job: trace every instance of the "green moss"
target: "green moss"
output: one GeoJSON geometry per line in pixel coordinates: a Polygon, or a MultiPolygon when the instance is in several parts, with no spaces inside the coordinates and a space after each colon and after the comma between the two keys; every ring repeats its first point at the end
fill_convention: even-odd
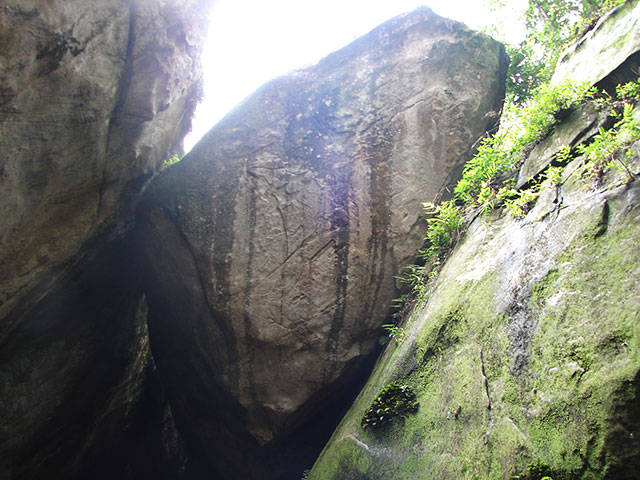
{"type": "Polygon", "coordinates": [[[397,478],[471,480],[538,479],[543,472],[554,480],[620,478],[635,478],[617,474],[640,450],[628,434],[639,431],[637,411],[640,334],[638,327],[640,268],[638,213],[624,201],[638,191],[609,192],[607,201],[593,197],[579,181],[565,198],[583,198],[564,210],[562,221],[536,224],[530,230],[547,228],[541,238],[555,244],[542,265],[528,260],[522,263],[528,268],[515,272],[507,272],[494,251],[505,244],[501,228],[510,235],[528,227],[497,215],[477,223],[445,264],[429,302],[411,315],[404,326],[408,334],[402,345],[387,350],[363,392],[312,471],[311,479],[366,478],[370,480],[393,480],[397,478]],[[387,383],[398,376],[413,387],[421,410],[376,432],[360,427],[363,413],[387,383]],[[531,324],[528,364],[518,371],[513,368],[514,341],[511,329],[518,318],[531,324]]]}
{"type": "Polygon", "coordinates": [[[532,384],[537,396],[532,406],[537,415],[530,421],[529,434],[535,451],[544,452],[544,461],[555,468],[570,471],[588,469],[583,478],[601,478],[601,472],[616,457],[604,440],[607,431],[616,426],[609,421],[612,410],[609,399],[617,397],[616,392],[622,382],[636,375],[638,367],[632,356],[638,352],[637,313],[640,309],[640,303],[635,296],[629,296],[629,288],[636,288],[638,277],[629,276],[629,265],[637,265],[639,260],[634,238],[638,235],[637,225],[629,225],[596,237],[584,236],[581,243],[571,248],[561,256],[561,269],[552,272],[534,287],[531,303],[539,316],[539,332],[536,336],[532,348],[535,353],[531,367],[532,384]]]}
{"type": "Polygon", "coordinates": [[[579,474],[568,472],[565,470],[555,470],[548,465],[543,463],[533,463],[528,466],[525,473],[513,476],[514,479],[525,480],[578,480],[579,474]]]}
{"type": "Polygon", "coordinates": [[[362,419],[361,426],[365,428],[378,429],[396,419],[405,417],[411,413],[415,413],[418,409],[419,405],[416,399],[416,394],[410,386],[400,381],[396,381],[385,387],[366,411],[362,419]]]}

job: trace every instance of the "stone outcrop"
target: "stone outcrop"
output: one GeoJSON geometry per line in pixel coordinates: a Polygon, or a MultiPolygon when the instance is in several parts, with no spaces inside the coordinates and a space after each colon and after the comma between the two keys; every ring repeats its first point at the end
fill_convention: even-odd
{"type": "MultiPolygon", "coordinates": [[[[313,480],[374,478],[378,480],[405,478],[417,479],[533,478],[635,479],[640,468],[640,419],[637,406],[640,399],[640,378],[638,316],[640,305],[636,293],[640,287],[640,257],[636,242],[640,231],[640,183],[625,184],[619,171],[604,179],[608,188],[594,189],[580,177],[582,157],[567,165],[560,188],[546,183],[536,206],[523,220],[504,215],[475,219],[444,267],[425,307],[416,309],[406,321],[404,341],[398,346],[388,348],[361,394],[326,447],[308,477],[313,480]],[[364,413],[386,384],[397,380],[415,390],[419,410],[379,430],[363,429],[361,423],[364,413]]],[[[640,143],[636,143],[633,169],[640,172],[640,143]]]]}
{"type": "Polygon", "coordinates": [[[0,7],[0,203],[0,343],[19,321],[35,297],[41,297],[100,235],[118,236],[131,220],[132,201],[142,185],[172,152],[178,151],[200,93],[201,73],[199,57],[207,26],[206,15],[207,0],[155,2],[141,0],[93,1],[76,0],[47,2],[7,0],[0,7]]]}
{"type": "MultiPolygon", "coordinates": [[[[633,480],[640,470],[640,337],[639,322],[640,254],[636,241],[640,232],[640,141],[629,146],[630,157],[624,157],[633,179],[623,170],[610,170],[597,185],[585,175],[584,158],[579,156],[564,166],[559,184],[546,179],[534,208],[523,218],[513,218],[503,212],[467,218],[467,231],[442,268],[427,302],[415,307],[406,320],[403,343],[387,347],[368,382],[317,461],[308,478],[314,480],[385,479],[423,479],[528,478],[633,480]],[[416,395],[417,411],[377,429],[362,428],[363,416],[389,383],[398,382],[416,395]]],[[[589,142],[602,126],[609,128],[613,122],[588,102],[558,125],[547,139],[536,145],[516,176],[523,186],[550,165],[563,144],[573,146],[589,142]]],[[[633,51],[623,64],[609,63],[608,73],[617,79],[619,71],[636,69],[633,51]]],[[[572,61],[582,65],[591,62],[595,55],[585,45],[572,61]]],[[[590,80],[609,85],[615,80],[599,75],[590,80]]]]}
{"type": "Polygon", "coordinates": [[[155,371],[146,331],[146,304],[131,240],[121,238],[131,226],[135,202],[143,184],[171,153],[178,151],[201,89],[200,52],[206,31],[209,1],[80,0],[40,1],[8,0],[0,3],[0,256],[0,479],[176,478],[181,474],[185,455],[155,371]]]}
{"type": "Polygon", "coordinates": [[[180,163],[161,173],[145,195],[138,212],[138,236],[144,243],[152,350],[179,426],[187,441],[222,478],[277,478],[284,470],[281,464],[310,458],[299,437],[291,433],[307,428],[336,407],[327,399],[340,393],[372,352],[396,291],[394,276],[415,257],[423,242],[424,226],[421,203],[448,195],[478,139],[493,127],[503,98],[506,61],[502,45],[424,8],[388,22],[311,68],[295,72],[265,85],[212,129],[180,163]],[[257,459],[253,467],[246,458],[257,459]]]}
{"type": "Polygon", "coordinates": [[[567,79],[578,82],[587,82],[591,84],[599,84],[607,79],[601,86],[610,90],[614,94],[614,86],[619,83],[623,83],[637,79],[639,75],[637,68],[640,63],[640,3],[636,1],[627,1],[599,20],[593,29],[589,30],[580,40],[568,48],[560,58],[552,79],[552,83],[559,83],[567,79]]]}

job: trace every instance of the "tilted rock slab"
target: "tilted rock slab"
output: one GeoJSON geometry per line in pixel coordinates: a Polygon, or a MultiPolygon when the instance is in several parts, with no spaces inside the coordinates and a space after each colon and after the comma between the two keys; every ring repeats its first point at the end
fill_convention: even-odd
{"type": "Polygon", "coordinates": [[[328,396],[333,384],[360,359],[371,353],[396,292],[394,276],[415,257],[423,242],[425,226],[420,202],[436,200],[449,193],[478,139],[493,125],[502,101],[506,59],[501,44],[424,8],[390,21],[314,66],[275,80],[261,88],[211,130],[183,161],[159,176],[144,197],[137,217],[151,278],[148,288],[152,347],[178,423],[186,437],[222,471],[264,478],[261,473],[242,473],[247,461],[233,459],[233,449],[266,448],[287,438],[287,430],[311,421],[322,405],[313,397],[328,396]],[[215,444],[226,445],[225,457],[211,453],[215,444]]]}
{"type": "Polygon", "coordinates": [[[0,213],[0,342],[14,328],[36,298],[40,298],[99,236],[107,232],[112,236],[120,234],[131,220],[132,202],[142,185],[172,152],[179,150],[201,90],[200,53],[207,27],[206,12],[211,0],[182,0],[167,2],[149,2],[142,0],[56,0],[47,2],[7,0],[0,5],[0,213]]]}
{"type": "MultiPolygon", "coordinates": [[[[597,183],[590,181],[584,158],[579,156],[563,167],[560,181],[543,180],[535,206],[522,218],[513,218],[503,211],[469,221],[468,228],[441,269],[427,302],[417,304],[404,322],[405,336],[401,346],[385,350],[367,383],[307,476],[312,480],[343,480],[348,478],[407,479],[571,478],[633,480],[640,471],[640,325],[640,250],[637,245],[640,234],[640,141],[619,154],[636,178],[630,182],[625,171],[610,169],[597,183]],[[361,427],[363,416],[387,384],[398,381],[415,391],[419,409],[379,430],[361,427]]],[[[586,39],[569,48],[553,78],[557,81],[569,78],[611,86],[637,67],[637,32],[626,28],[637,23],[637,5],[630,2],[609,14],[586,39]],[[602,55],[612,45],[625,55],[602,55]]],[[[550,166],[563,145],[589,144],[601,127],[609,128],[601,112],[588,102],[558,123],[546,138],[534,147],[516,177],[523,186],[550,166]]]]}
{"type": "MultiPolygon", "coordinates": [[[[639,326],[640,252],[637,245],[640,232],[640,182],[626,183],[625,172],[610,170],[597,190],[585,177],[584,158],[578,157],[565,167],[559,185],[545,179],[535,207],[523,218],[514,218],[503,212],[475,219],[443,267],[427,302],[417,306],[404,323],[406,334],[400,347],[386,349],[368,382],[317,461],[308,477],[312,480],[339,480],[357,478],[430,480],[435,478],[461,480],[511,478],[569,478],[635,480],[640,470],[640,331],[639,326]],[[418,411],[377,430],[362,427],[362,417],[387,384],[398,380],[416,393],[418,411]]],[[[640,142],[634,142],[628,166],[634,173],[640,172],[640,142]]],[[[579,133],[583,125],[571,120],[579,133]]]]}
{"type": "Polygon", "coordinates": [[[600,19],[594,27],[590,30],[578,41],[568,47],[560,57],[552,78],[552,83],[558,84],[569,79],[575,82],[588,82],[608,89],[615,94],[615,84],[635,81],[638,77],[638,66],[640,62],[640,4],[636,2],[626,2],[614,9],[600,19]],[[606,77],[610,77],[607,82],[602,82],[606,77]]]}
{"type": "Polygon", "coordinates": [[[124,234],[132,220],[133,205],[142,185],[179,145],[200,92],[199,56],[206,30],[209,0],[173,0],[165,2],[138,0],[2,0],[0,8],[0,256],[0,478],[28,479],[120,478],[171,475],[162,457],[164,421],[171,416],[151,410],[162,394],[149,390],[152,367],[146,333],[146,305],[127,242],[109,242],[124,234]]]}

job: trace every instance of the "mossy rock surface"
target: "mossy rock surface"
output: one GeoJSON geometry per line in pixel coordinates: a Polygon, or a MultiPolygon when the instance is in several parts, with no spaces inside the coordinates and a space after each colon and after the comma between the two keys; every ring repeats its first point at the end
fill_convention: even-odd
{"type": "Polygon", "coordinates": [[[416,307],[404,326],[407,333],[401,345],[389,345],[366,386],[310,472],[310,480],[351,479],[531,479],[637,479],[640,468],[639,372],[640,368],[640,183],[624,184],[617,172],[610,174],[598,191],[580,178],[580,158],[566,168],[561,187],[545,185],[536,206],[521,220],[495,212],[491,218],[477,218],[444,266],[428,302],[416,307]],[[414,387],[420,410],[376,431],[360,426],[364,413],[385,386],[398,379],[414,387]]]}

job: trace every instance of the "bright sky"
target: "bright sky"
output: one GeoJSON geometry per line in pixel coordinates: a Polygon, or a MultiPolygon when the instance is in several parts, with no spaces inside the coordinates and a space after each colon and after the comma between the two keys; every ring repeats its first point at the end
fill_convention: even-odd
{"type": "Polygon", "coordinates": [[[429,6],[438,14],[461,21],[476,29],[502,21],[501,29],[510,43],[519,43],[523,32],[519,18],[527,0],[505,0],[512,12],[502,20],[488,10],[487,0],[217,0],[213,9],[208,39],[203,56],[205,75],[205,98],[196,111],[191,133],[184,140],[186,152],[219,120],[237,104],[267,81],[295,69],[314,64],[323,57],[371,30],[388,19],[424,4],[429,6]]]}

